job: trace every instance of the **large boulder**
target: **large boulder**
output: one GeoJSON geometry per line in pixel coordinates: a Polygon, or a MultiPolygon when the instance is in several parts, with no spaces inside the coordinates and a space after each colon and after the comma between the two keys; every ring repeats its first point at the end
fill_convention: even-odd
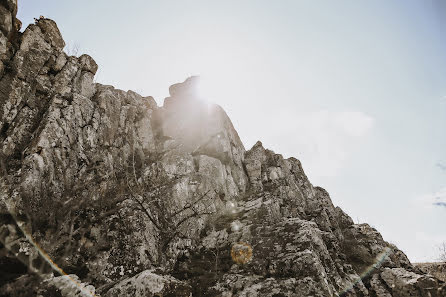
{"type": "Polygon", "coordinates": [[[385,268],[380,274],[381,280],[382,278],[381,286],[377,286],[376,292],[379,297],[391,293],[391,296],[399,297],[422,296],[436,297],[445,296],[446,292],[446,287],[441,288],[439,285],[440,282],[432,276],[414,273],[401,268],[385,268]],[[379,290],[386,291],[379,296],[379,290]]]}
{"type": "Polygon", "coordinates": [[[192,288],[189,285],[170,276],[164,275],[158,275],[151,271],[143,271],[137,275],[128,279],[121,281],[106,292],[105,297],[119,297],[123,296],[144,297],[168,296],[177,297],[191,297],[192,288]]]}
{"type": "Polygon", "coordinates": [[[64,297],[90,297],[95,296],[95,288],[91,285],[82,282],[77,275],[65,275],[61,276],[55,277],[50,277],[42,282],[41,287],[37,293],[39,296],[64,297]]]}

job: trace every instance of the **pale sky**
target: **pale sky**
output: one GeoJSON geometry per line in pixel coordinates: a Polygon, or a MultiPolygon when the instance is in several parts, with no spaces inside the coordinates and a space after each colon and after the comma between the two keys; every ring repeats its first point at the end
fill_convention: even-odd
{"type": "Polygon", "coordinates": [[[381,232],[385,240],[394,243],[407,254],[413,262],[435,260],[438,256],[437,245],[446,240],[446,0],[355,1],[318,1],[314,0],[272,1],[175,1],[163,0],[143,1],[81,0],[71,1],[49,0],[19,0],[19,17],[25,26],[41,15],[56,20],[69,49],[79,47],[78,54],[89,53],[99,65],[96,81],[125,90],[133,90],[145,96],[152,95],[161,106],[171,84],[184,81],[190,75],[202,76],[201,93],[209,100],[222,106],[231,118],[246,148],[261,140],[265,146],[287,157],[298,157],[313,185],[323,186],[331,195],[334,204],[340,206],[357,222],[367,222],[381,232]]]}

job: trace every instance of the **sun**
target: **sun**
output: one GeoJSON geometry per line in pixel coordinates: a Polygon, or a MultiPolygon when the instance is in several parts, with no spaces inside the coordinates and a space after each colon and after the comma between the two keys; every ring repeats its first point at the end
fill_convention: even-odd
{"type": "Polygon", "coordinates": [[[209,75],[200,75],[198,78],[197,84],[195,88],[197,89],[195,89],[198,99],[206,103],[215,103],[216,97],[216,92],[219,88],[219,83],[209,75]]]}

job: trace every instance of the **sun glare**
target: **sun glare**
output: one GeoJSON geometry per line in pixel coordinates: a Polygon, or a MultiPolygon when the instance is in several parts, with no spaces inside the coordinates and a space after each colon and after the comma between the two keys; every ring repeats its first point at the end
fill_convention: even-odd
{"type": "Polygon", "coordinates": [[[198,83],[196,89],[197,95],[199,99],[205,102],[210,103],[217,103],[216,100],[216,95],[215,97],[216,92],[219,88],[219,82],[214,80],[209,76],[204,75],[199,77],[198,83]]]}

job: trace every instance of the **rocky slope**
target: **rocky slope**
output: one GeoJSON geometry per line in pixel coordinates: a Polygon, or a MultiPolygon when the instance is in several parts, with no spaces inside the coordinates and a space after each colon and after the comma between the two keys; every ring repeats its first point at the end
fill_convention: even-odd
{"type": "Polygon", "coordinates": [[[355,225],[350,217],[332,203],[326,190],[310,184],[297,158],[286,159],[265,148],[259,142],[247,152],[230,120],[221,107],[200,101],[194,90],[197,78],[192,77],[169,88],[170,95],[160,108],[151,97],[143,97],[131,91],[123,91],[93,82],[98,65],[89,55],[69,56],[62,51],[65,44],[55,22],[42,17],[20,34],[20,21],[16,19],[17,0],[0,0],[0,160],[1,167],[0,234],[0,296],[312,296],[446,296],[444,283],[414,267],[400,250],[385,241],[377,231],[366,224],[355,225]]]}
{"type": "Polygon", "coordinates": [[[414,265],[426,273],[433,275],[437,278],[443,281],[446,281],[446,262],[431,262],[429,263],[414,263],[414,265]]]}

